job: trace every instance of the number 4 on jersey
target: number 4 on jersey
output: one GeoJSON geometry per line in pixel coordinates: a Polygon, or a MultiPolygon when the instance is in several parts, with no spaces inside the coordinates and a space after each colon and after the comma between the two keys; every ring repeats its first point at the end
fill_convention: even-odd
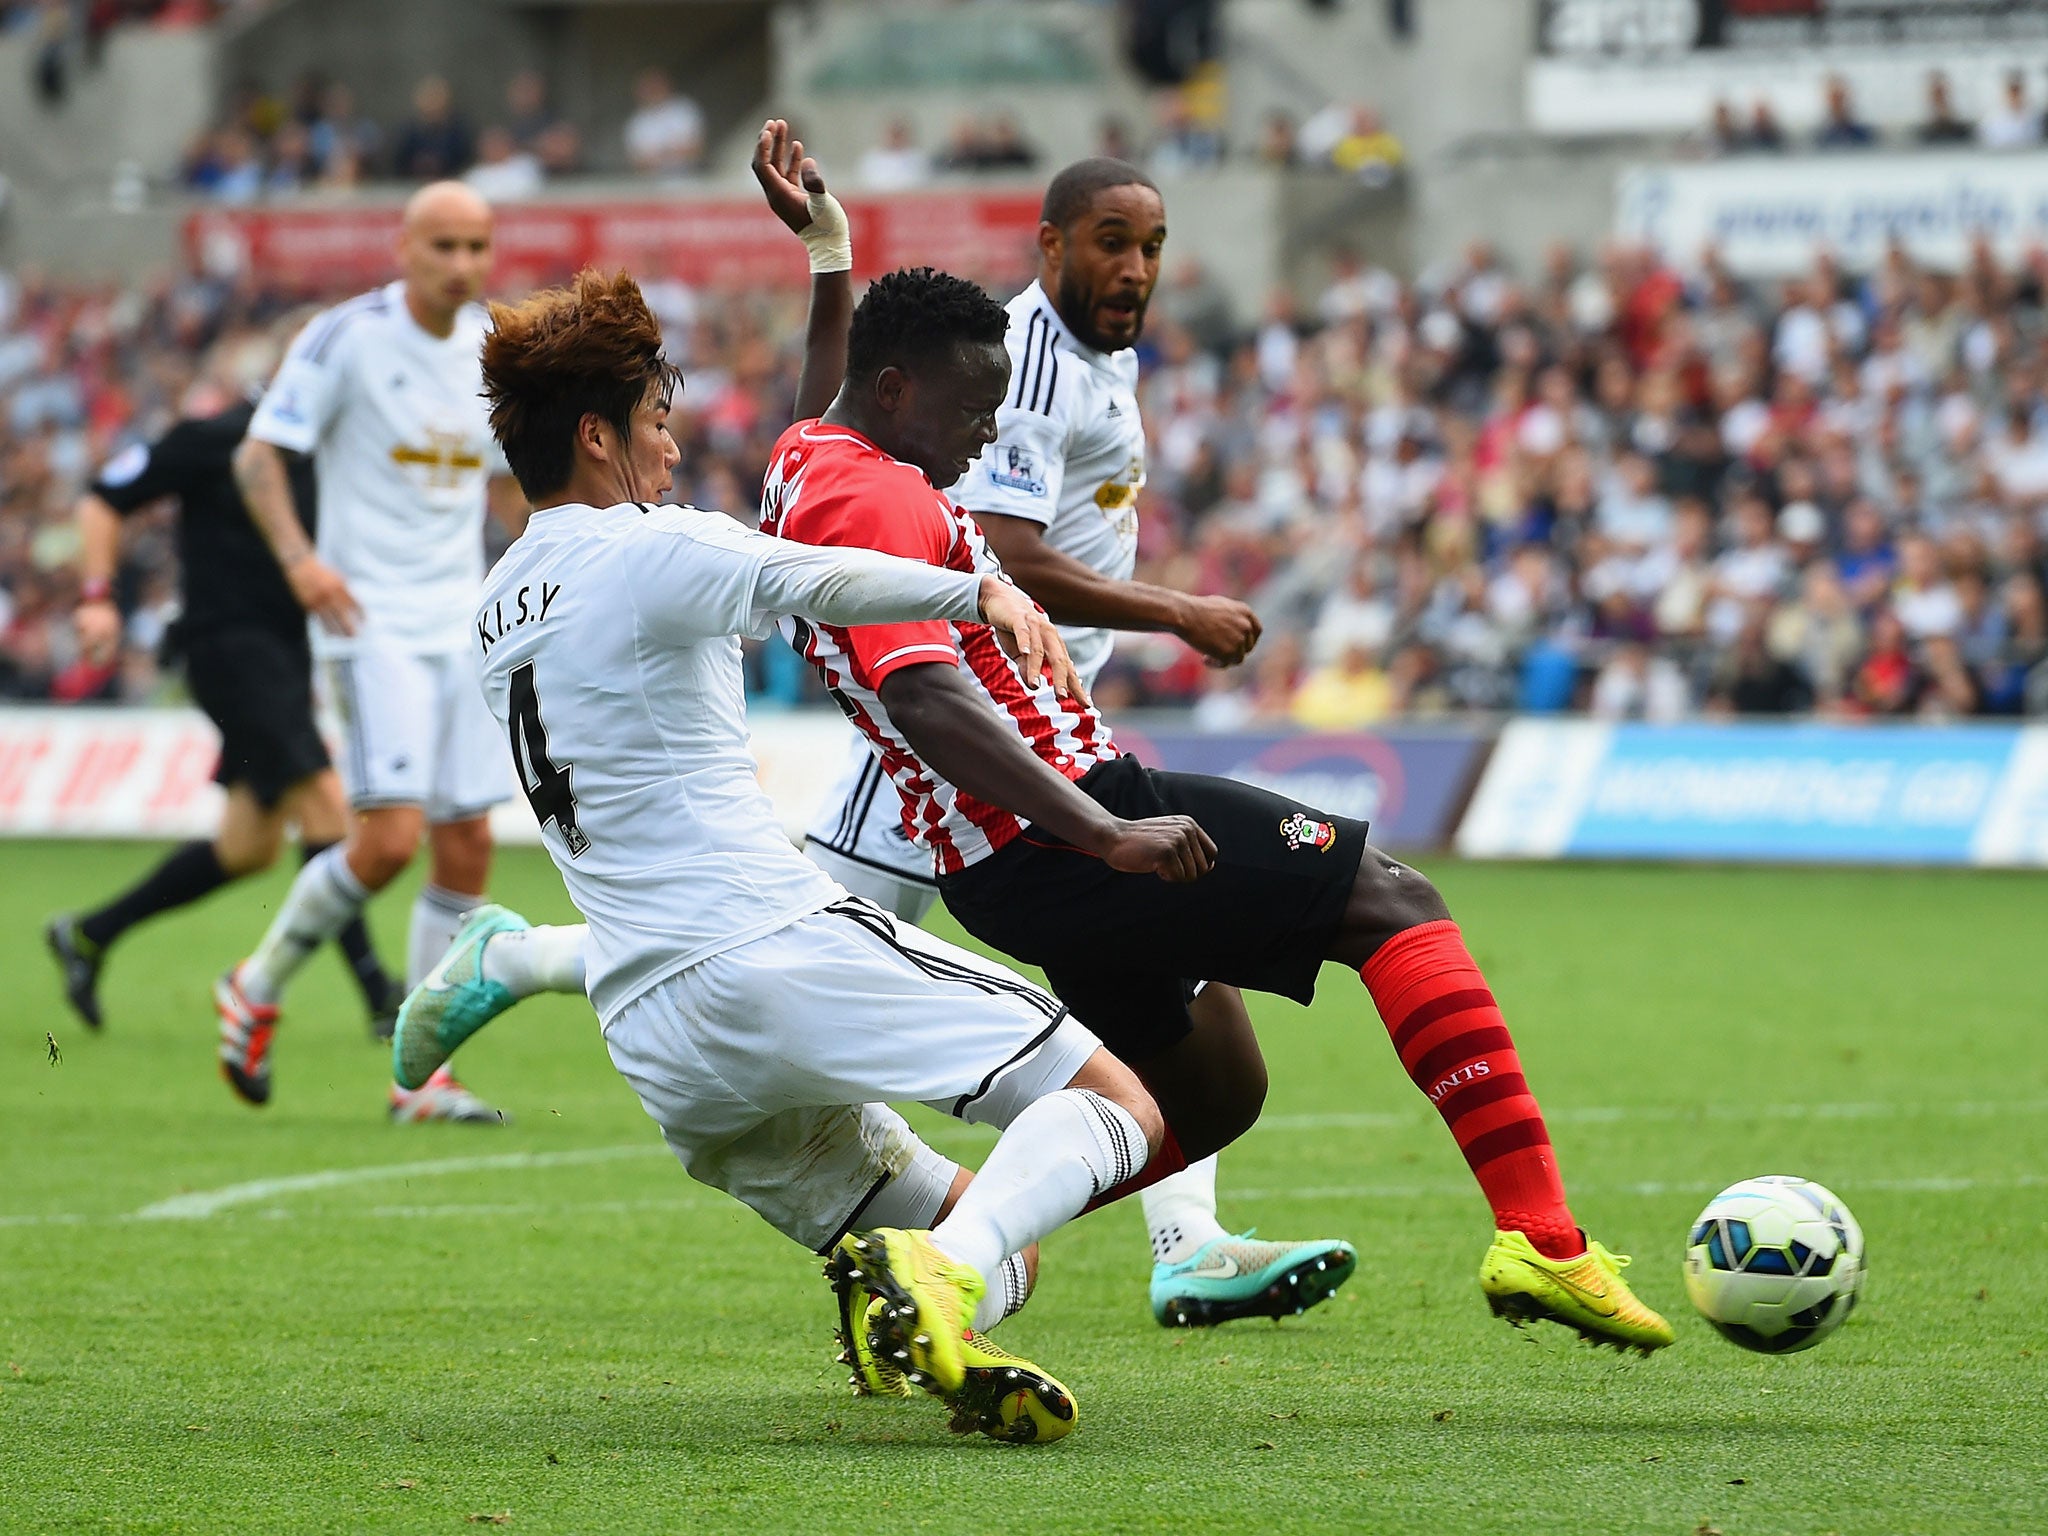
{"type": "Polygon", "coordinates": [[[550,758],[547,731],[541,716],[534,677],[534,664],[529,661],[517,667],[509,674],[509,727],[511,751],[521,784],[541,826],[553,821],[571,859],[581,856],[590,846],[588,836],[580,829],[572,786],[572,767],[558,765],[550,758]]]}

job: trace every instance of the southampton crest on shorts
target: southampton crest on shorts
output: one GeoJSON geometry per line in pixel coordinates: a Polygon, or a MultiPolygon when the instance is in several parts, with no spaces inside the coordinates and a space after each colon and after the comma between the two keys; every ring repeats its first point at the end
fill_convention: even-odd
{"type": "Polygon", "coordinates": [[[1337,832],[1333,824],[1313,819],[1300,812],[1296,812],[1280,821],[1280,833],[1292,848],[1312,848],[1326,852],[1336,845],[1337,832]]]}

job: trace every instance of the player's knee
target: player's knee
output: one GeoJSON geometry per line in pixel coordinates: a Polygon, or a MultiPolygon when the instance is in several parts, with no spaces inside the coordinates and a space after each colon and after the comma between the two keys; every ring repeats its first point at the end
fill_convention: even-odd
{"type": "Polygon", "coordinates": [[[214,846],[215,855],[224,873],[232,879],[239,879],[267,869],[277,861],[282,846],[282,827],[278,826],[217,839],[214,846]]]}
{"type": "Polygon", "coordinates": [[[487,881],[492,851],[492,843],[487,819],[477,818],[436,826],[432,832],[432,883],[450,890],[481,892],[487,881]]]}
{"type": "Polygon", "coordinates": [[[1132,1116],[1145,1139],[1149,1154],[1157,1152],[1164,1141],[1165,1119],[1153,1095],[1130,1068],[1105,1049],[1098,1049],[1068,1086],[1093,1092],[1122,1108],[1132,1116]]]}
{"type": "Polygon", "coordinates": [[[1332,958],[1353,965],[1362,965],[1380,945],[1396,934],[1425,923],[1447,919],[1450,912],[1439,890],[1419,871],[1395,859],[1378,848],[1368,846],[1362,858],[1332,958]]]}
{"type": "Polygon", "coordinates": [[[358,824],[350,841],[348,861],[352,871],[372,891],[383,889],[399,876],[411,861],[418,847],[418,824],[365,816],[358,824]]]}

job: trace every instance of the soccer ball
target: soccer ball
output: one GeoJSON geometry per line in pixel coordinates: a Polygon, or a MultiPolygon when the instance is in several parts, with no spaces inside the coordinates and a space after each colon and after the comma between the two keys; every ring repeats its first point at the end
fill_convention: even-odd
{"type": "Polygon", "coordinates": [[[1750,1350],[1782,1354],[1812,1347],[1834,1331],[1855,1307],[1865,1270],[1863,1232],[1845,1205],[1825,1187],[1801,1177],[1771,1175],[1741,1181],[1714,1197],[1691,1228],[1684,1264],[1686,1290],[1697,1310],[1724,1337],[1750,1350]]]}

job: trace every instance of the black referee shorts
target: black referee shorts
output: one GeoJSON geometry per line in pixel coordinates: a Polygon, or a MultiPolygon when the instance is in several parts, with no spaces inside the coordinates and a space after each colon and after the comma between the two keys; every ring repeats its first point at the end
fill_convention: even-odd
{"type": "Polygon", "coordinates": [[[253,625],[206,631],[184,641],[187,680],[194,699],[218,729],[223,740],[215,780],[224,785],[247,784],[264,809],[274,808],[291,786],[330,766],[330,757],[314,723],[310,654],[307,640],[253,625]]]}
{"type": "Polygon", "coordinates": [[[1078,783],[1082,791],[1121,819],[1190,815],[1218,846],[1211,873],[1188,885],[1114,871],[1098,858],[1034,829],[991,856],[938,882],[948,909],[974,937],[1022,961],[1040,965],[1058,997],[1121,1058],[1138,1063],[1177,1043],[1192,1029],[1185,978],[1202,978],[1309,1002],[1348,901],[1367,840],[1368,826],[1233,780],[1148,769],[1127,757],[1094,766],[1078,783]]]}

